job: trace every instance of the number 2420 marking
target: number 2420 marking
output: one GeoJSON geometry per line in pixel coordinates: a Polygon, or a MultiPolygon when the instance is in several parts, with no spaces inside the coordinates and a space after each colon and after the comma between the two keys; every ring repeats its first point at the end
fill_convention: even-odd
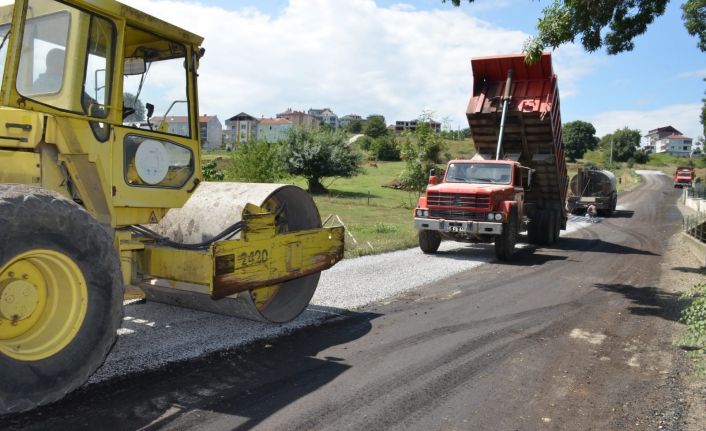
{"type": "Polygon", "coordinates": [[[267,262],[268,258],[268,251],[265,249],[261,250],[257,250],[249,253],[245,252],[241,253],[238,257],[239,265],[241,267],[245,267],[262,264],[267,262]]]}

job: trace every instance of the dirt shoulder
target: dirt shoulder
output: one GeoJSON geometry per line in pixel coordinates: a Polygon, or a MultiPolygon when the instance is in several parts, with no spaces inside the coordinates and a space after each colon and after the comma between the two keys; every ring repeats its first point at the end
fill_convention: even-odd
{"type": "MultiPolygon", "coordinates": [[[[682,387],[684,392],[675,391],[676,403],[683,407],[683,418],[679,428],[688,431],[702,431],[706,425],[706,377],[698,377],[693,375],[691,361],[684,350],[674,347],[678,350],[675,356],[674,373],[670,378],[674,379],[674,384],[682,387]]],[[[663,291],[668,293],[679,294],[689,290],[693,285],[706,282],[706,277],[696,258],[683,246],[681,232],[671,238],[663,256],[661,274],[658,287],[663,291]]],[[[670,325],[672,340],[683,334],[685,325],[675,322],[670,325]]],[[[679,204],[679,210],[684,214],[688,214],[691,210],[679,204]]]]}

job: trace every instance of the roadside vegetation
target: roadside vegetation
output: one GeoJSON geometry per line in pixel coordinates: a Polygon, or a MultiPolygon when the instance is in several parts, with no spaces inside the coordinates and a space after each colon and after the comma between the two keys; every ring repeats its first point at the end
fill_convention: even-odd
{"type": "Polygon", "coordinates": [[[680,321],[686,325],[685,334],[675,341],[675,344],[685,347],[689,349],[689,357],[695,360],[694,370],[697,375],[706,376],[706,283],[696,284],[689,292],[682,295],[681,299],[688,302],[681,314],[680,321]]]}

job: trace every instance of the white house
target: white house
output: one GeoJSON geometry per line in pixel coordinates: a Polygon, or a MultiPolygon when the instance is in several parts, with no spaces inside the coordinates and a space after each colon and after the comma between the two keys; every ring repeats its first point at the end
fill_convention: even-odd
{"type": "Polygon", "coordinates": [[[267,142],[278,142],[284,139],[289,131],[293,126],[293,122],[284,118],[263,118],[258,120],[257,129],[257,141],[263,140],[267,142]]]}
{"type": "Polygon", "coordinates": [[[677,135],[675,134],[656,140],[655,153],[661,153],[665,152],[671,155],[678,156],[687,157],[691,156],[693,139],[682,135],[677,135]]]}

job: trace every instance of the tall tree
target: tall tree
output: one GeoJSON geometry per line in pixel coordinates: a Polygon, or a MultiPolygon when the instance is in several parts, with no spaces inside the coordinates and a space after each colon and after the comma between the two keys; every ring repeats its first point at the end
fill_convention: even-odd
{"type": "Polygon", "coordinates": [[[387,127],[384,116],[380,115],[371,115],[367,117],[363,131],[366,135],[372,138],[377,138],[383,136],[387,134],[387,127]]]}
{"type": "Polygon", "coordinates": [[[360,171],[360,164],[362,157],[359,153],[351,149],[346,136],[342,130],[323,130],[313,131],[301,128],[296,128],[291,130],[282,143],[282,150],[281,155],[286,170],[289,174],[303,177],[307,180],[309,193],[320,194],[328,192],[321,182],[321,179],[327,177],[351,177],[357,175],[360,171]]]}
{"type": "Polygon", "coordinates": [[[363,121],[359,119],[353,119],[348,125],[346,130],[350,133],[358,134],[362,132],[363,130],[363,121]]]}
{"type": "Polygon", "coordinates": [[[436,167],[436,163],[444,146],[443,141],[439,135],[435,133],[431,126],[430,119],[422,117],[418,123],[415,131],[406,135],[402,143],[401,150],[401,156],[405,163],[405,167],[400,176],[400,181],[405,189],[420,192],[424,190],[427,184],[430,170],[436,167]]]}
{"type": "Polygon", "coordinates": [[[572,162],[579,158],[582,158],[586,151],[595,149],[598,144],[598,139],[595,135],[596,131],[594,126],[590,123],[579,120],[567,123],[563,127],[563,140],[565,147],[566,155],[572,162]]]}
{"type": "Polygon", "coordinates": [[[133,113],[124,118],[123,122],[140,122],[145,120],[145,107],[143,103],[138,99],[132,93],[126,92],[124,95],[124,104],[125,108],[129,108],[134,110],[133,113]]]}
{"type": "Polygon", "coordinates": [[[612,162],[625,162],[634,157],[640,142],[641,136],[641,132],[638,130],[625,127],[603,137],[600,141],[600,145],[603,149],[607,157],[609,157],[612,151],[612,162]]]}

